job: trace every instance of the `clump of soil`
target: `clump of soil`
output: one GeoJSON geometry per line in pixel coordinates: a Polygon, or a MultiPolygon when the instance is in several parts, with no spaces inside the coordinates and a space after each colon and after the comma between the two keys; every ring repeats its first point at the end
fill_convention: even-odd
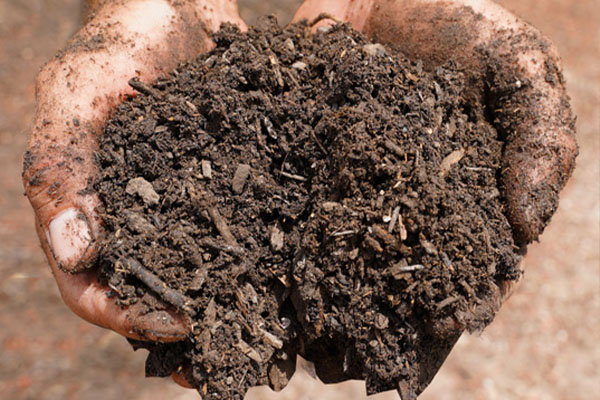
{"type": "Polygon", "coordinates": [[[369,394],[396,388],[404,400],[413,398],[425,388],[464,329],[479,330],[492,320],[499,304],[498,282],[517,278],[519,259],[497,186],[503,146],[496,131],[486,122],[483,105],[464,102],[464,80],[453,64],[432,72],[377,44],[342,23],[313,35],[306,23],[280,28],[274,19],[268,17],[245,33],[226,25],[215,36],[216,48],[150,86],[133,79],[131,85],[141,93],[118,107],[101,138],[98,160],[101,173],[94,185],[104,203],[103,215],[107,234],[100,252],[100,279],[110,285],[112,295],[122,306],[140,302],[150,309],[171,306],[193,319],[193,331],[184,343],[150,346],[147,374],[165,376],[189,362],[187,377],[205,399],[241,399],[250,386],[267,384],[279,391],[294,371],[297,353],[315,362],[318,375],[327,382],[364,378],[369,394]]]}

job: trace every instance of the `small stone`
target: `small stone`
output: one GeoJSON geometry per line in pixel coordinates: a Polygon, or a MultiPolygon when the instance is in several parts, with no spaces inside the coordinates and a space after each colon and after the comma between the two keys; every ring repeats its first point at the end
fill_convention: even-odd
{"type": "Polygon", "coordinates": [[[328,33],[331,29],[329,26],[322,26],[318,28],[317,29],[317,33],[322,34],[328,33]]]}
{"type": "Polygon", "coordinates": [[[208,179],[212,179],[212,170],[210,161],[206,160],[202,160],[201,163],[202,174],[204,178],[208,179]]]}
{"type": "Polygon", "coordinates": [[[284,232],[280,230],[278,226],[274,225],[271,229],[270,239],[271,247],[273,251],[280,251],[284,246],[284,232]]]}
{"type": "Polygon", "coordinates": [[[389,320],[385,315],[381,314],[378,313],[375,317],[375,324],[374,324],[377,329],[382,330],[386,329],[389,325],[389,320]]]}
{"type": "Polygon", "coordinates": [[[140,214],[133,211],[127,210],[123,212],[127,221],[127,225],[133,232],[140,233],[146,233],[154,231],[156,227],[140,214]]]}
{"type": "Polygon", "coordinates": [[[249,176],[251,169],[249,165],[245,164],[239,164],[234,175],[232,182],[232,191],[236,194],[241,194],[244,188],[246,182],[249,176]]]}
{"type": "Polygon", "coordinates": [[[322,207],[324,211],[329,212],[341,206],[341,204],[340,203],[328,201],[329,202],[326,202],[322,203],[322,207]]]}
{"type": "Polygon", "coordinates": [[[138,177],[130,180],[127,185],[125,190],[127,194],[134,195],[136,194],[140,196],[144,202],[149,205],[155,205],[159,203],[160,197],[156,192],[153,187],[151,183],[147,181],[142,177],[138,177]]]}
{"type": "Polygon", "coordinates": [[[290,38],[289,38],[285,40],[284,44],[290,51],[294,51],[295,50],[295,46],[293,40],[290,38]]]}
{"type": "Polygon", "coordinates": [[[307,64],[301,61],[296,61],[298,62],[293,63],[291,67],[294,69],[302,71],[306,69],[307,68],[307,64]]]}
{"type": "Polygon", "coordinates": [[[363,46],[363,51],[370,56],[382,56],[386,55],[386,50],[384,46],[378,43],[374,44],[367,44],[363,46]]]}
{"type": "Polygon", "coordinates": [[[283,329],[287,329],[288,328],[291,326],[291,321],[289,318],[285,317],[281,317],[280,322],[283,329]]]}

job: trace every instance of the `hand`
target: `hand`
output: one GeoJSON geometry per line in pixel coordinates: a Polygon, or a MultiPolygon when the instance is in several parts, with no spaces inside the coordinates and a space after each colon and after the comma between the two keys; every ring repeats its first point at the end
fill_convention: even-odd
{"type": "Polygon", "coordinates": [[[86,188],[96,172],[92,157],[97,146],[96,138],[110,112],[125,94],[133,93],[127,82],[135,75],[147,83],[172,69],[180,62],[191,59],[214,46],[208,32],[217,30],[221,23],[228,21],[245,28],[237,12],[237,4],[229,0],[197,0],[181,2],[166,0],[106,0],[90,2],[101,4],[92,10],[94,14],[60,54],[45,66],[38,76],[36,89],[37,103],[36,120],[25,157],[23,177],[25,189],[36,216],[36,228],[64,301],[77,315],[94,324],[111,329],[127,337],[140,340],[174,341],[184,339],[190,328],[185,317],[168,310],[143,315],[139,307],[132,306],[123,310],[105,295],[109,289],[97,283],[95,271],[89,269],[96,254],[98,240],[103,234],[101,224],[95,211],[100,199],[86,188]]]}
{"type": "MultiPolygon", "coordinates": [[[[535,29],[490,0],[380,0],[332,1],[306,0],[299,10],[293,20],[307,19],[312,20],[322,13],[330,14],[340,20],[350,22],[354,28],[363,32],[375,41],[390,45],[414,60],[421,59],[424,67],[432,70],[450,60],[458,60],[469,83],[470,91],[464,95],[471,101],[478,102],[489,110],[490,120],[506,143],[502,168],[500,188],[505,199],[506,215],[513,229],[515,241],[518,245],[525,245],[536,239],[543,230],[557,206],[558,191],[563,188],[573,169],[577,150],[574,129],[574,122],[565,88],[558,54],[554,46],[535,29]]],[[[514,281],[508,281],[500,288],[505,299],[514,285],[514,281]]]]}
{"type": "MultiPolygon", "coordinates": [[[[412,60],[423,60],[423,67],[431,70],[451,60],[458,61],[467,80],[467,101],[484,105],[491,122],[505,142],[499,187],[505,200],[505,213],[512,227],[516,245],[525,245],[536,239],[548,222],[557,205],[558,191],[563,188],[573,169],[577,150],[574,131],[574,122],[561,73],[560,61],[555,47],[536,30],[490,0],[336,0],[332,1],[306,0],[295,15],[294,21],[305,19],[312,21],[324,12],[338,20],[350,22],[354,28],[366,34],[375,42],[383,43],[401,51],[412,60]]],[[[456,339],[466,328],[452,318],[435,322],[431,328],[432,332],[442,332],[445,336],[454,330],[456,339]]],[[[495,309],[509,297],[518,282],[513,280],[501,281],[496,295],[488,306],[495,309]]],[[[347,380],[353,377],[317,369],[317,374],[329,383],[347,380]]],[[[420,383],[425,384],[433,378],[437,368],[423,368],[418,371],[420,383]]],[[[319,25],[333,22],[324,18],[319,25]]],[[[438,359],[438,368],[444,360],[438,359]]],[[[446,344],[446,352],[452,348],[446,344]]]]}

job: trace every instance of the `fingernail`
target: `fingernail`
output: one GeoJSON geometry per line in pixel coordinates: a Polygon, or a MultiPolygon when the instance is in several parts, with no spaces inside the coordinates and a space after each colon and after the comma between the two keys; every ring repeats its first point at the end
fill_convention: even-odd
{"type": "Polygon", "coordinates": [[[91,236],[90,227],[85,216],[78,210],[74,208],[70,208],[60,213],[50,222],[48,230],[48,239],[49,245],[60,268],[69,272],[73,272],[77,270],[80,262],[91,242],[91,236]]]}

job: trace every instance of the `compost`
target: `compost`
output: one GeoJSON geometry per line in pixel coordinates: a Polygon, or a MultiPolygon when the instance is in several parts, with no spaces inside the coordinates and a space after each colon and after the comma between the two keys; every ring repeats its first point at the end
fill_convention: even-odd
{"type": "Polygon", "coordinates": [[[364,378],[368,393],[397,389],[404,400],[414,399],[429,383],[463,330],[482,330],[493,318],[500,304],[499,283],[518,278],[519,253],[506,217],[499,185],[503,142],[486,117],[485,106],[464,99],[465,78],[453,63],[433,70],[368,39],[344,23],[312,33],[308,22],[281,28],[273,18],[264,18],[245,34],[226,24],[215,36],[216,48],[149,85],[134,78],[129,84],[139,92],[117,108],[100,139],[97,161],[101,172],[93,186],[104,202],[100,210],[106,230],[98,259],[100,280],[111,288],[110,294],[120,305],[143,304],[148,310],[173,308],[188,316],[193,329],[187,340],[176,344],[135,343],[150,350],[146,373],[162,377],[181,370],[205,399],[242,399],[249,387],[268,384],[277,391],[284,387],[295,368],[297,354],[314,362],[318,376],[326,382],[364,378]]]}

